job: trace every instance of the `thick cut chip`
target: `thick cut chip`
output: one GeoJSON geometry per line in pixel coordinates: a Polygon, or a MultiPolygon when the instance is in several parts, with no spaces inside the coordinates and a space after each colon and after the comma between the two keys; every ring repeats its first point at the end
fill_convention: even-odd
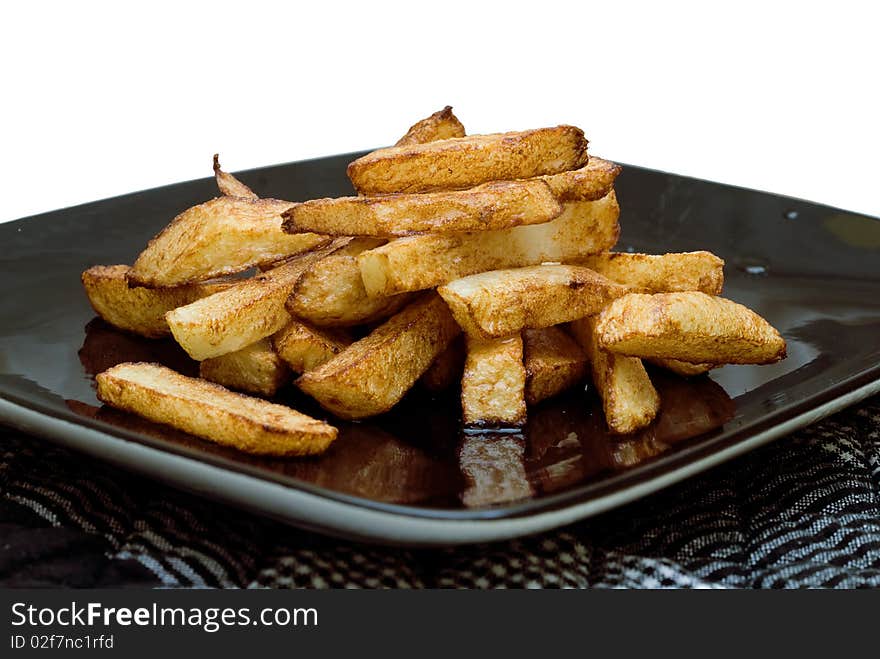
{"type": "Polygon", "coordinates": [[[717,364],[698,363],[696,364],[673,359],[653,358],[648,358],[646,361],[658,367],[663,368],[679,375],[686,377],[691,377],[704,374],[718,366],[717,364]]]}
{"type": "Polygon", "coordinates": [[[464,423],[469,426],[481,427],[520,426],[525,424],[527,414],[525,396],[526,372],[523,363],[523,340],[518,334],[498,339],[486,339],[470,336],[466,337],[467,353],[461,387],[461,398],[464,423]]]}
{"type": "Polygon", "coordinates": [[[622,170],[620,166],[614,163],[592,155],[586,165],[581,168],[552,175],[546,175],[542,177],[559,201],[591,201],[603,198],[612,188],[615,180],[622,170]]]}
{"type": "Polygon", "coordinates": [[[628,292],[627,287],[613,282],[591,270],[580,266],[548,265],[491,271],[462,278],[440,287],[438,291],[449,306],[455,319],[466,333],[487,338],[501,338],[528,328],[540,328],[555,325],[599,312],[611,301],[628,292]]]}
{"type": "Polygon", "coordinates": [[[385,237],[405,236],[415,233],[448,233],[500,229],[517,226],[544,223],[560,215],[562,208],[545,182],[539,179],[521,181],[495,181],[465,190],[443,191],[414,194],[329,198],[307,201],[293,206],[284,213],[283,230],[290,232],[315,232],[331,235],[355,235],[385,237]]]}
{"type": "Polygon", "coordinates": [[[223,171],[221,168],[218,154],[214,154],[213,167],[215,178],[218,188],[222,195],[250,199],[254,200],[260,198],[250,188],[229,173],[223,171]]]}
{"type": "Polygon", "coordinates": [[[166,318],[174,338],[192,358],[200,361],[238,350],[278,331],[291,319],[284,306],[296,281],[310,265],[332,252],[337,246],[332,245],[317,251],[299,256],[273,269],[237,284],[225,290],[167,313],[166,318]]]}
{"type": "Polygon", "coordinates": [[[601,399],[607,424],[612,432],[623,434],[631,433],[650,424],[658,413],[661,399],[653,386],[641,360],[637,358],[610,353],[597,346],[596,317],[586,317],[572,322],[569,327],[573,335],[587,353],[590,363],[594,385],[601,399]]]}
{"type": "Polygon", "coordinates": [[[221,386],[200,379],[190,378],[157,364],[128,362],[115,366],[96,376],[98,398],[106,404],[138,415],[155,422],[167,425],[219,444],[255,454],[289,456],[322,454],[336,437],[337,431],[334,427],[284,406],[229,391],[221,386]]]}
{"type": "Polygon", "coordinates": [[[130,272],[129,279],[135,285],[154,287],[176,286],[243,271],[260,264],[273,262],[314,249],[329,242],[330,237],[313,234],[287,234],[281,229],[282,214],[292,203],[273,199],[251,199],[238,197],[222,196],[191,208],[178,215],[164,230],[151,240],[145,250],[140,254],[130,272]]]}
{"type": "Polygon", "coordinates": [[[786,356],[786,343],[778,332],[763,318],[746,307],[725,298],[715,297],[699,292],[680,292],[656,294],[630,294],[616,300],[603,311],[596,326],[600,346],[612,352],[646,358],[667,358],[695,363],[726,364],[763,364],[777,362],[786,356]]]}
{"type": "Polygon", "coordinates": [[[367,417],[383,413],[395,405],[460,331],[443,300],[432,292],[415,301],[364,338],[353,344],[334,358],[299,378],[295,383],[325,408],[343,418],[351,419],[367,417]]]}
{"type": "Polygon", "coordinates": [[[404,146],[414,144],[421,144],[445,139],[463,137],[465,136],[465,128],[452,111],[452,106],[448,106],[411,126],[407,133],[396,142],[395,146],[404,146]]]}
{"type": "Polygon", "coordinates": [[[449,235],[428,234],[401,238],[359,254],[358,261],[366,293],[370,296],[385,296],[435,287],[472,274],[486,271],[539,264],[545,262],[565,262],[609,249],[617,242],[619,208],[613,191],[599,201],[566,202],[562,215],[547,223],[501,230],[449,235]]]}
{"type": "Polygon", "coordinates": [[[97,314],[108,323],[118,328],[150,338],[159,338],[171,334],[164,315],[169,311],[230,287],[231,282],[209,282],[170,288],[158,288],[152,289],[130,287],[127,279],[130,268],[125,265],[94,266],[83,272],[81,278],[90,303],[97,314]]]}
{"type": "Polygon", "coordinates": [[[200,377],[228,388],[268,397],[274,396],[278,389],[291,379],[290,369],[273,348],[269,339],[263,339],[253,344],[231,353],[202,361],[199,370],[200,377]]]}
{"type": "Polygon", "coordinates": [[[476,135],[380,149],[349,163],[348,176],[360,194],[382,194],[468,188],[490,181],[520,179],[563,172],[581,167],[587,162],[587,142],[581,130],[575,127],[563,125],[556,127],[487,135],[476,135]]]}
{"type": "Polygon", "coordinates": [[[704,251],[685,253],[670,253],[658,255],[618,252],[607,252],[590,256],[580,259],[578,263],[594,270],[612,280],[642,291],[654,293],[688,291],[699,291],[712,295],[719,295],[722,290],[724,278],[723,270],[724,261],[710,252],[704,251]]]}
{"type": "Polygon", "coordinates": [[[425,373],[420,377],[420,382],[428,391],[435,392],[445,391],[455,385],[460,384],[465,358],[465,343],[460,335],[451,342],[447,348],[437,357],[425,373]]]}
{"type": "Polygon", "coordinates": [[[289,323],[273,336],[272,340],[276,351],[285,362],[297,373],[304,373],[316,368],[334,357],[351,344],[350,338],[341,332],[335,332],[312,327],[296,319],[292,319],[289,323]]]}
{"type": "Polygon", "coordinates": [[[287,303],[287,309],[294,316],[321,327],[344,327],[371,323],[388,318],[412,300],[412,296],[406,294],[369,297],[366,292],[357,258],[358,254],[384,244],[383,240],[372,238],[355,238],[346,246],[311,266],[297,282],[287,303]]]}
{"type": "Polygon", "coordinates": [[[587,367],[587,359],[585,353],[575,341],[559,327],[548,327],[544,328],[524,330],[522,334],[524,345],[524,365],[526,373],[526,385],[525,392],[526,402],[531,405],[559,394],[577,383],[584,377],[587,367]]]}

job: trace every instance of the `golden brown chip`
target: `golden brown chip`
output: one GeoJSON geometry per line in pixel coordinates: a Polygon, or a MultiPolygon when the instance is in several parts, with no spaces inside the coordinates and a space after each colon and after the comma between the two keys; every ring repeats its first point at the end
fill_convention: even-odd
{"type": "Polygon", "coordinates": [[[447,233],[491,230],[546,222],[560,215],[563,209],[545,182],[539,179],[521,181],[495,181],[465,190],[429,192],[425,193],[316,199],[298,204],[285,211],[283,229],[289,233],[314,232],[330,235],[351,235],[385,237],[405,236],[416,233],[447,233]]]}
{"type": "Polygon", "coordinates": [[[564,125],[555,127],[508,133],[453,138],[421,144],[410,144],[377,150],[354,161],[348,167],[348,175],[359,194],[382,194],[468,188],[490,181],[520,179],[556,173],[578,168],[587,162],[587,141],[579,128],[564,125]]]}
{"type": "Polygon", "coordinates": [[[603,311],[598,321],[597,332],[600,346],[612,352],[646,358],[676,359],[694,363],[733,364],[760,364],[777,362],[786,356],[786,342],[767,321],[746,307],[730,300],[697,292],[680,292],[656,294],[630,294],[616,300],[603,311]]]}
{"type": "Polygon", "coordinates": [[[587,359],[583,350],[568,334],[558,327],[548,327],[537,329],[525,329],[522,334],[524,346],[524,365],[526,373],[525,397],[528,404],[532,405],[563,392],[583,379],[587,368],[587,359]]]}
{"type": "Polygon", "coordinates": [[[499,338],[519,332],[523,329],[547,327],[599,312],[612,300],[626,293],[627,287],[615,283],[587,268],[579,266],[555,265],[540,265],[513,269],[490,271],[469,276],[439,287],[438,292],[448,304],[455,319],[466,333],[487,338],[499,338]]]}
{"type": "Polygon", "coordinates": [[[592,155],[586,165],[578,169],[541,177],[549,186],[553,193],[559,201],[592,201],[600,199],[608,194],[612,188],[615,180],[622,170],[620,166],[614,163],[592,155]]]}
{"type": "Polygon", "coordinates": [[[396,239],[385,245],[363,252],[358,257],[364,288],[369,296],[384,296],[430,288],[479,272],[551,262],[565,262],[610,248],[616,243],[619,233],[618,219],[619,208],[613,191],[595,202],[567,202],[561,216],[547,223],[493,231],[447,235],[428,234],[396,239]]]}
{"type": "Polygon", "coordinates": [[[216,183],[222,195],[255,200],[259,198],[250,188],[229,173],[222,171],[219,160],[219,154],[214,154],[213,161],[213,167],[216,183]]]}
{"type": "Polygon", "coordinates": [[[200,362],[199,374],[202,378],[231,389],[268,397],[274,396],[280,387],[292,380],[290,370],[273,348],[268,339],[264,339],[239,350],[200,362]]]}
{"type": "Polygon", "coordinates": [[[467,354],[461,388],[461,397],[464,423],[469,426],[484,427],[507,426],[520,426],[525,424],[527,412],[525,398],[526,373],[523,364],[523,340],[518,334],[498,339],[486,339],[470,336],[466,336],[467,354]]]}
{"type": "Polygon", "coordinates": [[[704,374],[718,366],[717,364],[696,364],[673,359],[651,358],[645,360],[654,365],[685,377],[691,377],[704,374]]]}
{"type": "Polygon", "coordinates": [[[164,315],[169,311],[230,287],[232,282],[208,282],[177,287],[151,289],[130,287],[127,279],[130,268],[125,265],[108,266],[94,266],[83,272],[81,278],[90,303],[97,314],[108,323],[118,328],[150,338],[159,338],[171,334],[164,315]]]}
{"type": "Polygon", "coordinates": [[[443,300],[431,292],[412,303],[361,340],[356,342],[321,366],[304,374],[295,382],[301,389],[314,398],[325,408],[343,418],[351,419],[367,417],[383,413],[395,405],[460,331],[443,300]]]}
{"type": "Polygon", "coordinates": [[[596,317],[586,317],[572,322],[569,326],[574,337],[587,353],[590,363],[594,385],[602,401],[603,409],[609,429],[614,433],[627,434],[649,425],[654,419],[659,411],[660,399],[640,359],[607,352],[598,346],[596,330],[596,317]]]}
{"type": "Polygon", "coordinates": [[[151,287],[177,286],[243,271],[262,263],[269,263],[311,250],[331,242],[329,237],[306,233],[289,235],[281,230],[282,214],[292,203],[273,199],[250,199],[238,197],[222,196],[188,209],[179,215],[152,240],[138,257],[129,275],[130,281],[135,285],[151,287]]]}
{"type": "Polygon", "coordinates": [[[396,142],[395,146],[404,146],[412,144],[420,144],[445,139],[461,137],[466,136],[464,127],[452,111],[452,106],[448,106],[411,126],[407,133],[396,142]]]}
{"type": "Polygon", "coordinates": [[[106,404],[138,415],[155,422],[167,425],[219,444],[255,454],[293,456],[318,454],[326,450],[338,433],[334,427],[284,406],[236,393],[204,380],[184,376],[160,365],[147,363],[122,363],[96,376],[98,398],[106,404]]]}
{"type": "Polygon", "coordinates": [[[684,253],[670,253],[659,255],[619,252],[605,252],[578,259],[577,263],[595,270],[612,280],[642,291],[654,293],[686,291],[700,291],[712,295],[721,294],[724,278],[723,269],[724,261],[710,252],[704,251],[684,253]]]}
{"type": "Polygon", "coordinates": [[[351,344],[351,339],[342,333],[319,329],[308,325],[296,319],[292,319],[289,323],[275,334],[272,339],[275,349],[283,360],[297,373],[303,373],[318,367],[338,354],[351,344]]]}
{"type": "Polygon", "coordinates": [[[457,336],[449,345],[434,361],[428,369],[421,377],[419,381],[426,389],[432,392],[441,392],[460,384],[466,355],[465,345],[463,337],[457,336]]]}

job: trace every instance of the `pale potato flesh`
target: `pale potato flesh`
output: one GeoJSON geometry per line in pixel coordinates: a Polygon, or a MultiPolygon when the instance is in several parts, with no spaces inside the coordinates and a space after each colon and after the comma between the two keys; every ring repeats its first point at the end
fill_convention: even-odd
{"type": "Polygon", "coordinates": [[[581,167],[587,162],[587,142],[581,130],[571,125],[517,132],[463,137],[379,149],[350,163],[347,170],[349,177],[359,194],[386,194],[469,188],[489,181],[521,179],[562,172],[581,167]]]}
{"type": "Polygon", "coordinates": [[[453,281],[438,288],[439,293],[447,303],[455,319],[467,334],[490,338],[499,338],[519,332],[523,329],[547,327],[599,312],[611,301],[627,292],[628,288],[610,281],[592,270],[579,266],[545,265],[484,272],[453,281]]]}
{"type": "Polygon", "coordinates": [[[478,272],[539,264],[545,262],[566,262],[611,248],[616,243],[619,233],[618,219],[619,208],[613,191],[598,201],[566,202],[561,216],[547,223],[500,230],[450,235],[420,235],[396,239],[385,245],[365,251],[357,257],[365,290],[368,296],[385,296],[435,287],[478,272]]]}
{"type": "Polygon", "coordinates": [[[655,419],[660,407],[660,398],[649,377],[640,359],[607,352],[598,346],[596,330],[596,316],[580,318],[569,325],[571,333],[586,352],[590,363],[593,383],[601,399],[607,424],[612,433],[627,434],[647,426],[655,419]]]}
{"type": "Polygon", "coordinates": [[[498,339],[484,339],[472,336],[466,336],[467,353],[461,387],[461,398],[464,424],[471,426],[484,427],[507,426],[521,426],[525,424],[527,414],[525,396],[526,373],[523,364],[523,342],[520,334],[498,339]]]}
{"type": "Polygon", "coordinates": [[[324,452],[337,436],[337,429],[282,405],[232,392],[219,385],[200,379],[187,377],[158,364],[129,362],[115,366],[96,376],[98,398],[107,405],[133,413],[155,422],[167,425],[216,443],[254,454],[286,456],[312,455],[324,452]]]}
{"type": "Polygon", "coordinates": [[[599,345],[610,352],[646,358],[674,359],[700,364],[759,364],[772,363],[784,358],[786,354],[786,343],[777,330],[755,312],[730,300],[697,292],[679,292],[655,294],[629,294],[614,301],[601,313],[597,327],[599,345]]]}
{"type": "Polygon", "coordinates": [[[201,378],[221,385],[227,388],[267,397],[274,396],[280,387],[292,380],[290,369],[273,348],[271,342],[266,338],[237,351],[202,361],[199,366],[199,374],[201,378]]]}

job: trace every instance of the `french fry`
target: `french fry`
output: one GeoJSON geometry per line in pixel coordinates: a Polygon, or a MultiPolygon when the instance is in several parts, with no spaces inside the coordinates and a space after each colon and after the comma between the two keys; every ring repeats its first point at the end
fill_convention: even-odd
{"type": "Polygon", "coordinates": [[[586,352],[590,362],[593,382],[601,399],[606,420],[610,431],[621,434],[627,434],[649,425],[654,419],[659,411],[660,399],[640,359],[607,352],[598,346],[596,330],[596,317],[585,317],[572,322],[569,326],[571,333],[586,352]]]}
{"type": "Polygon", "coordinates": [[[160,338],[171,334],[164,315],[171,310],[230,287],[232,282],[208,282],[177,287],[148,289],[130,287],[127,280],[130,268],[124,265],[93,266],[82,273],[81,279],[90,303],[97,314],[108,323],[118,328],[150,338],[160,338]]]}
{"type": "Polygon", "coordinates": [[[396,142],[395,146],[404,146],[414,144],[421,144],[439,140],[466,136],[464,127],[452,111],[452,106],[447,106],[435,113],[411,126],[407,133],[396,142]]]}
{"type": "Polygon", "coordinates": [[[522,334],[524,347],[524,364],[526,375],[525,396],[527,404],[532,405],[565,391],[583,378],[587,369],[587,358],[580,346],[564,331],[558,327],[524,330],[522,334]]]}
{"type": "Polygon", "coordinates": [[[485,272],[459,279],[438,288],[438,292],[448,304],[455,319],[467,334],[490,338],[501,338],[528,328],[547,327],[599,312],[610,302],[628,291],[627,287],[613,282],[591,270],[580,266],[544,265],[485,272]]]}
{"type": "Polygon", "coordinates": [[[188,209],[179,215],[152,240],[138,257],[129,275],[130,282],[137,286],[156,287],[177,286],[243,271],[260,264],[273,262],[314,249],[330,242],[330,237],[313,234],[286,234],[281,229],[281,213],[291,206],[290,202],[272,199],[255,199],[227,196],[222,196],[188,209]]]}
{"type": "Polygon", "coordinates": [[[729,300],[699,292],[679,292],[656,294],[630,294],[616,300],[603,311],[598,320],[597,329],[598,340],[601,347],[612,352],[645,358],[675,359],[695,363],[724,364],[764,364],[778,361],[786,356],[786,342],[767,321],[746,307],[729,300]]]}
{"type": "Polygon", "coordinates": [[[278,331],[291,319],[284,306],[296,281],[309,266],[338,248],[339,244],[335,243],[327,247],[297,257],[273,269],[237,284],[225,290],[168,312],[166,319],[175,339],[193,359],[200,361],[238,350],[278,331]]]}
{"type": "Polygon", "coordinates": [[[316,199],[295,205],[284,212],[283,229],[288,232],[315,232],[330,235],[355,235],[385,237],[404,236],[422,232],[447,233],[500,229],[522,225],[541,224],[561,215],[562,207],[545,182],[541,178],[521,181],[493,181],[467,190],[441,191],[425,193],[316,199]]]}
{"type": "Polygon", "coordinates": [[[547,183],[555,197],[560,201],[592,201],[600,199],[610,192],[617,177],[622,170],[620,166],[614,163],[591,155],[586,165],[581,168],[540,177],[547,183]]]}
{"type": "Polygon", "coordinates": [[[287,309],[294,316],[320,327],[344,327],[375,322],[390,317],[412,300],[412,296],[407,294],[369,297],[366,292],[357,259],[360,253],[385,243],[381,239],[371,238],[354,238],[349,244],[311,266],[297,282],[287,303],[287,309]]]}
{"type": "Polygon", "coordinates": [[[170,426],[216,443],[254,454],[292,456],[319,454],[326,450],[338,433],[334,427],[284,406],[232,392],[218,385],[199,379],[186,377],[157,364],[143,363],[122,363],[96,376],[98,399],[109,405],[139,415],[152,421],[170,426]]]}
{"type": "Polygon", "coordinates": [[[337,355],[351,344],[350,338],[340,332],[335,332],[312,327],[296,319],[291,319],[289,323],[276,333],[272,338],[272,342],[277,353],[290,367],[294,371],[298,373],[304,373],[316,368],[337,355]]]}
{"type": "Polygon", "coordinates": [[[691,377],[704,374],[718,366],[717,364],[696,364],[673,359],[653,358],[648,358],[646,361],[656,366],[670,371],[684,377],[691,377]]]}
{"type": "Polygon", "coordinates": [[[469,188],[489,181],[520,179],[562,172],[581,167],[587,162],[587,141],[579,128],[564,125],[555,127],[516,132],[445,139],[422,144],[410,144],[377,150],[350,163],[346,172],[359,194],[384,194],[410,192],[425,192],[442,189],[469,188]]]}
{"type": "Polygon", "coordinates": [[[509,426],[520,426],[525,424],[527,414],[525,396],[526,373],[523,364],[523,342],[520,334],[498,339],[484,339],[472,336],[466,336],[467,353],[461,387],[461,398],[464,423],[469,426],[482,427],[509,426]]]}
{"type": "Polygon", "coordinates": [[[419,235],[394,240],[385,245],[363,252],[357,257],[365,290],[370,297],[385,296],[435,287],[472,274],[485,271],[539,264],[545,262],[564,262],[608,249],[616,243],[619,233],[618,222],[619,208],[613,191],[600,200],[565,203],[562,215],[547,223],[500,230],[450,235],[419,235]]]}
{"type": "Polygon", "coordinates": [[[275,395],[280,387],[292,379],[290,369],[273,348],[269,339],[263,339],[242,349],[200,362],[199,374],[201,378],[234,390],[270,397],[275,395]]]}
{"type": "Polygon", "coordinates": [[[429,391],[437,393],[446,390],[455,385],[460,383],[465,359],[465,345],[462,337],[458,335],[449,345],[434,361],[420,379],[421,385],[429,391]]]}
{"type": "Polygon", "coordinates": [[[431,292],[412,303],[371,333],[316,369],[307,372],[296,381],[297,386],[318,401],[321,406],[346,419],[364,418],[385,412],[395,405],[460,331],[443,300],[431,292]]]}
{"type": "Polygon", "coordinates": [[[591,268],[610,279],[641,291],[654,293],[686,291],[701,291],[710,295],[719,295],[722,290],[724,278],[723,269],[724,261],[710,252],[704,251],[685,253],[670,253],[658,255],[618,252],[606,252],[589,256],[577,260],[578,264],[591,268]]]}
{"type": "Polygon", "coordinates": [[[214,154],[213,161],[213,167],[216,183],[222,195],[255,200],[259,198],[249,187],[230,174],[223,171],[219,161],[219,154],[214,154]]]}

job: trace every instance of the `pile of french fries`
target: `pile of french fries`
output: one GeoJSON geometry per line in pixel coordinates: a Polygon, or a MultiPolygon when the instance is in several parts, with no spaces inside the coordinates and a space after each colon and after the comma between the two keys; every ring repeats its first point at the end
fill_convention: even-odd
{"type": "Polygon", "coordinates": [[[200,366],[200,379],[189,378],[156,364],[122,363],[97,375],[97,394],[103,402],[218,443],[259,454],[304,455],[322,453],[336,437],[335,427],[267,399],[290,381],[341,419],[361,419],[389,411],[415,385],[437,392],[460,385],[463,423],[476,428],[522,426],[531,406],[580,383],[590,372],[611,431],[630,434],[652,423],[661,404],[643,361],[689,377],[726,363],[763,364],[785,357],[785,341],[767,321],[743,306],[721,297],[724,261],[708,252],[653,255],[610,252],[619,236],[619,209],[613,186],[621,167],[589,154],[582,130],[567,126],[470,137],[448,107],[415,124],[397,144],[356,159],[347,169],[358,196],[295,202],[262,198],[222,169],[215,155],[214,172],[221,196],[182,212],[148,244],[132,266],[95,266],[82,274],[83,285],[96,312],[113,326],[151,338],[171,335],[200,366]],[[229,276],[253,269],[258,271],[248,279],[229,276]]]}

